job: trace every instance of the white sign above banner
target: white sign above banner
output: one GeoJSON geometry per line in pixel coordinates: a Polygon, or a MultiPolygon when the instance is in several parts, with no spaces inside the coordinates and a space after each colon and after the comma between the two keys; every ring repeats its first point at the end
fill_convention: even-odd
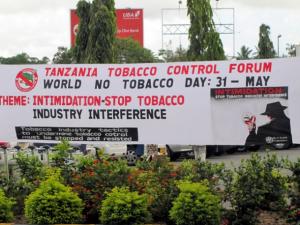
{"type": "Polygon", "coordinates": [[[300,143],[300,107],[298,103],[300,96],[300,59],[283,59],[240,61],[184,62],[155,64],[87,65],[0,65],[0,114],[1,122],[0,139],[6,141],[43,141],[48,142],[64,140],[92,143],[107,142],[136,143],[147,144],[152,143],[218,145],[238,145],[258,143],[300,143]]]}

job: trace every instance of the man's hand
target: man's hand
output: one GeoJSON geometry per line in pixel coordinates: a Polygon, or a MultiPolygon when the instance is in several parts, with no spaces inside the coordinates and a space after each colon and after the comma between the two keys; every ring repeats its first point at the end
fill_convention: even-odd
{"type": "Polygon", "coordinates": [[[249,131],[250,132],[254,130],[255,132],[256,126],[256,116],[245,116],[244,118],[244,122],[247,126],[249,131]]]}

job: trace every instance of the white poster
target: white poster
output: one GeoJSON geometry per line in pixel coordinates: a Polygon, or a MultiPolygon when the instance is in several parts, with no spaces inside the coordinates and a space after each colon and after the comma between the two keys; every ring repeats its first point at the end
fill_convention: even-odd
{"type": "Polygon", "coordinates": [[[300,143],[300,107],[298,103],[300,96],[300,59],[288,59],[259,60],[245,61],[185,62],[174,63],[152,64],[96,65],[0,65],[0,118],[1,122],[0,139],[4,141],[44,141],[48,142],[64,140],[89,143],[112,142],[149,144],[154,143],[211,145],[218,144],[240,145],[266,142],[289,142],[300,143]],[[276,125],[271,127],[271,133],[264,130],[276,120],[276,125]]]}

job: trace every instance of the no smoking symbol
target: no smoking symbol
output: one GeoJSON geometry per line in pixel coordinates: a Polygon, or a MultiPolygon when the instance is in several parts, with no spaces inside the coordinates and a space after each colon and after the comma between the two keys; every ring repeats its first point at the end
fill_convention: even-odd
{"type": "Polygon", "coordinates": [[[20,91],[24,92],[28,92],[32,90],[36,85],[38,80],[38,76],[36,70],[30,68],[26,68],[26,69],[21,70],[17,75],[15,80],[16,86],[20,91]]]}

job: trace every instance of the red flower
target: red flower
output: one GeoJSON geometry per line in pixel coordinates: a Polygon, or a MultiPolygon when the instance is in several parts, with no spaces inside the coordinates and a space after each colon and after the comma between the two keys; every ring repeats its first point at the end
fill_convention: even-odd
{"type": "Polygon", "coordinates": [[[94,171],[90,171],[89,174],[90,176],[94,176],[95,175],[94,171]]]}
{"type": "Polygon", "coordinates": [[[221,225],[229,225],[229,220],[227,219],[223,219],[221,223],[221,225]]]}
{"type": "Polygon", "coordinates": [[[94,166],[95,165],[99,163],[100,161],[97,159],[93,161],[94,166]]]}
{"type": "Polygon", "coordinates": [[[170,175],[172,177],[176,177],[177,175],[177,173],[175,172],[171,172],[170,175]]]}

